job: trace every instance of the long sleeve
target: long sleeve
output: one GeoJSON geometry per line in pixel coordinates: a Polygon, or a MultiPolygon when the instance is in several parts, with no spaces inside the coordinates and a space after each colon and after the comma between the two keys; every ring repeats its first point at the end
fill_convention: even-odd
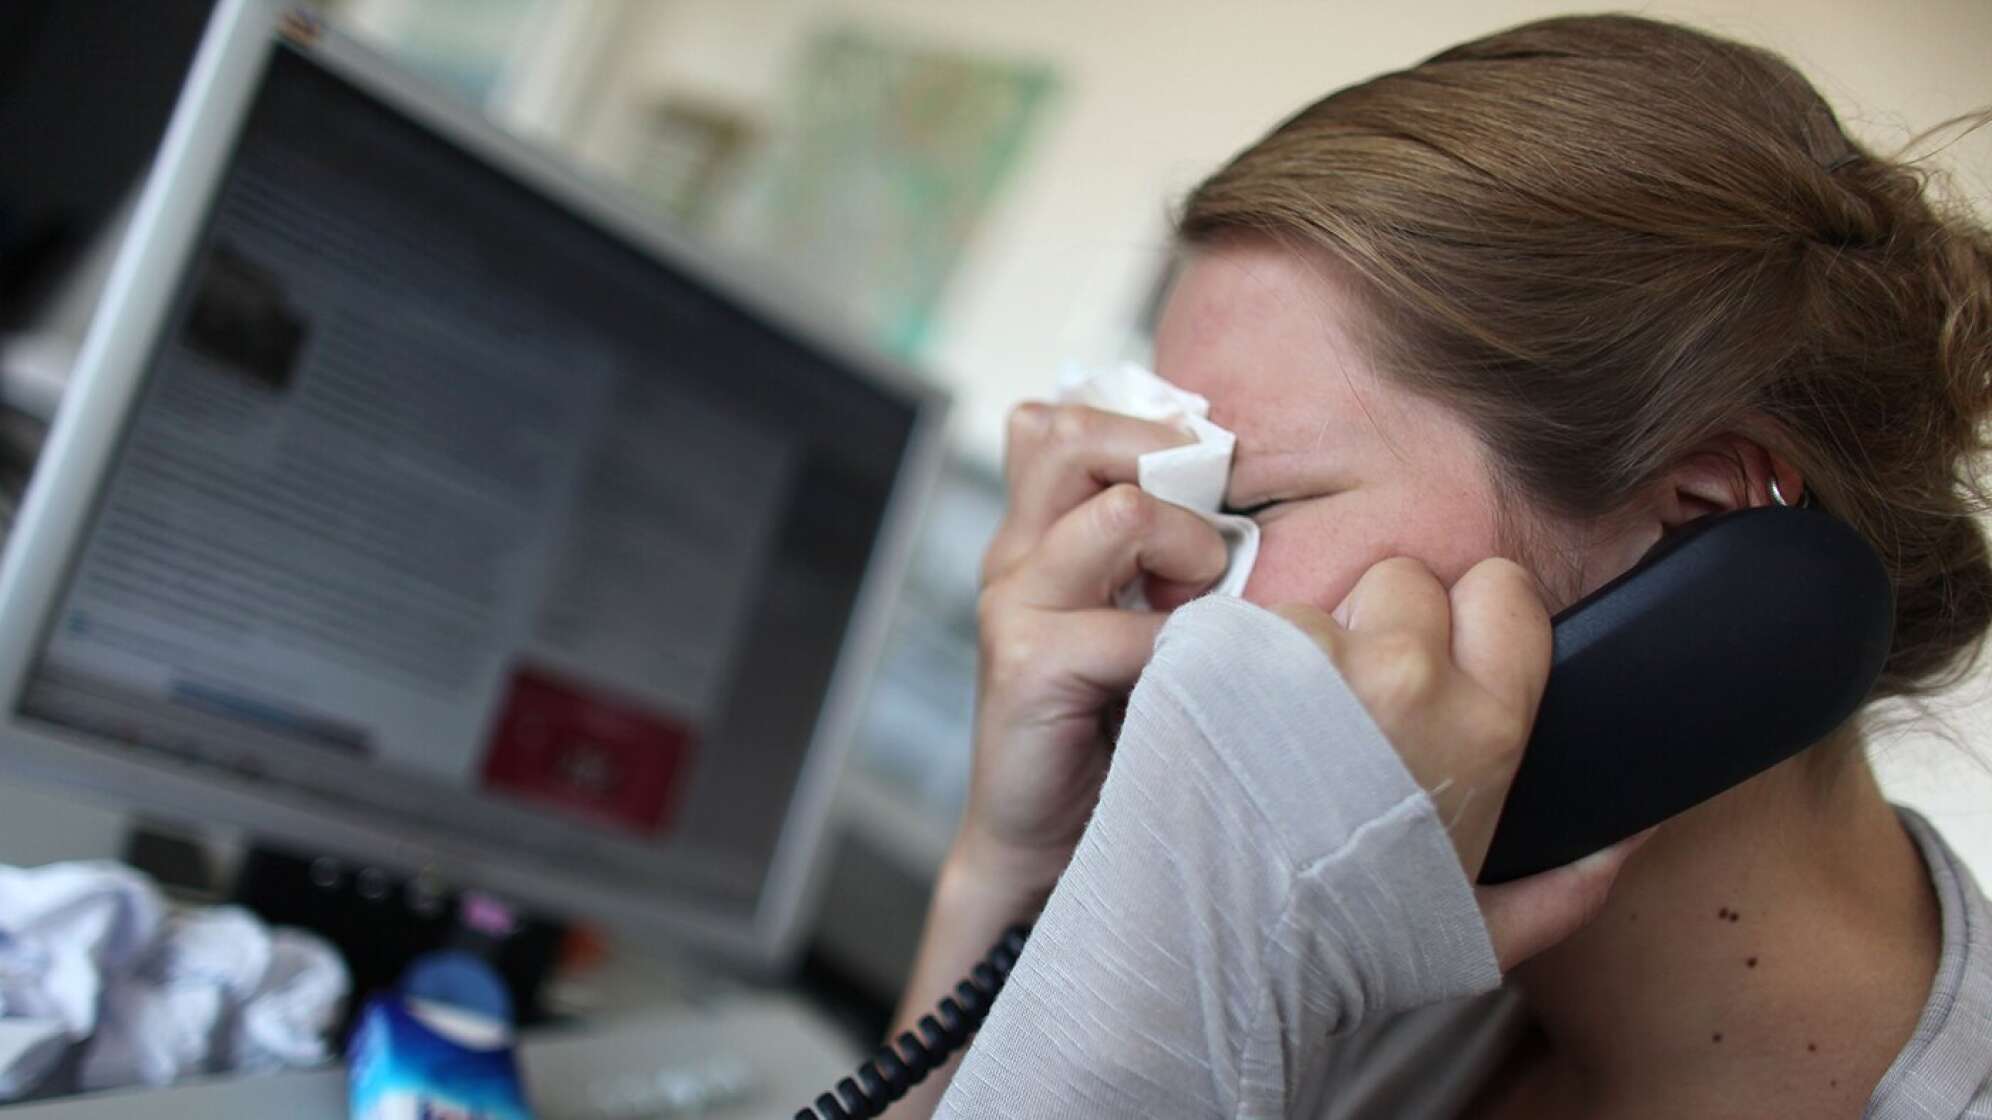
{"type": "Polygon", "coordinates": [[[1324,1050],[1364,1020],[1495,988],[1499,972],[1471,891],[1435,810],[1320,649],[1282,618],[1238,600],[1210,597],[1179,610],[1158,639],[1156,655],[1136,688],[1098,808],[1011,977],[943,1099],[942,1117],[1283,1117],[1298,1097],[1320,1098],[1324,1050]]]}

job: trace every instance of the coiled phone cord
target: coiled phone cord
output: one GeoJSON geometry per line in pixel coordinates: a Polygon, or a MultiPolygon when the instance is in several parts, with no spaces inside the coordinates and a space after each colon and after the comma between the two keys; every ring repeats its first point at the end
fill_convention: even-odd
{"type": "Polygon", "coordinates": [[[901,1033],[893,1044],[883,1046],[857,1069],[854,1076],[838,1080],[834,1090],[817,1096],[813,1109],[806,1106],[795,1114],[794,1120],[861,1120],[877,1116],[963,1046],[983,1022],[1018,959],[1030,930],[1023,926],[1011,926],[954,990],[954,994],[941,999],[934,1013],[922,1016],[918,1023],[920,1037],[910,1031],[901,1033]]]}

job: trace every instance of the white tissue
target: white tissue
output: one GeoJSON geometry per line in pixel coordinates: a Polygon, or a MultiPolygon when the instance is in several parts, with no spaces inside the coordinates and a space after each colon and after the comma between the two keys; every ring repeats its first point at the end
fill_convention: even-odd
{"type": "Polygon", "coordinates": [[[331,1057],[325,1041],[350,982],[337,951],[308,933],[269,928],[248,912],[232,907],[170,911],[153,884],[137,871],[114,863],[69,863],[29,869],[0,866],[0,1103],[53,1088],[93,1090],[140,1083],[161,1084],[196,1074],[317,1064],[331,1057]]]}
{"type": "MultiPolygon", "coordinates": [[[[1176,426],[1195,436],[1196,442],[1142,455],[1137,462],[1138,486],[1161,500],[1187,508],[1218,530],[1226,543],[1228,568],[1208,593],[1235,596],[1241,593],[1256,561],[1260,529],[1253,519],[1222,512],[1236,440],[1234,434],[1208,420],[1209,402],[1202,396],[1177,388],[1138,364],[1127,362],[1095,373],[1069,366],[1060,377],[1059,400],[1176,426]]],[[[1140,580],[1120,591],[1116,599],[1122,607],[1145,609],[1147,604],[1140,580]]]]}

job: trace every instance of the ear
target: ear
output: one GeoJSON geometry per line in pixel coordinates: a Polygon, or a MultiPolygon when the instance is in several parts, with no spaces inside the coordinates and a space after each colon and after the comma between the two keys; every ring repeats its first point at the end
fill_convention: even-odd
{"type": "Polygon", "coordinates": [[[1802,475],[1755,440],[1741,433],[1726,433],[1704,442],[1656,482],[1648,503],[1625,526],[1624,531],[1615,538],[1608,565],[1613,572],[1627,570],[1665,534],[1701,517],[1776,503],[1770,491],[1773,478],[1786,501],[1797,504],[1804,492],[1802,475]]]}
{"type": "Polygon", "coordinates": [[[1701,516],[1774,504],[1770,485],[1775,478],[1780,493],[1790,502],[1799,501],[1803,484],[1797,473],[1757,442],[1742,434],[1728,433],[1708,441],[1691,453],[1661,480],[1657,512],[1662,526],[1669,531],[1701,516]]]}

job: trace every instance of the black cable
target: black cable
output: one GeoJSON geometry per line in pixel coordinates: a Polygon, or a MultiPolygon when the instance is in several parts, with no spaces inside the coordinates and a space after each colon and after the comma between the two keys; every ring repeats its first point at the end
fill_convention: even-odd
{"type": "Polygon", "coordinates": [[[857,1069],[854,1076],[841,1079],[833,1091],[818,1095],[813,1109],[807,1106],[796,1113],[794,1120],[863,1120],[879,1115],[965,1044],[980,1026],[1019,957],[1029,932],[1024,926],[1014,926],[1007,930],[989,952],[937,1007],[935,1013],[923,1016],[918,1022],[921,1038],[910,1031],[901,1033],[893,1044],[883,1046],[857,1069]]]}

